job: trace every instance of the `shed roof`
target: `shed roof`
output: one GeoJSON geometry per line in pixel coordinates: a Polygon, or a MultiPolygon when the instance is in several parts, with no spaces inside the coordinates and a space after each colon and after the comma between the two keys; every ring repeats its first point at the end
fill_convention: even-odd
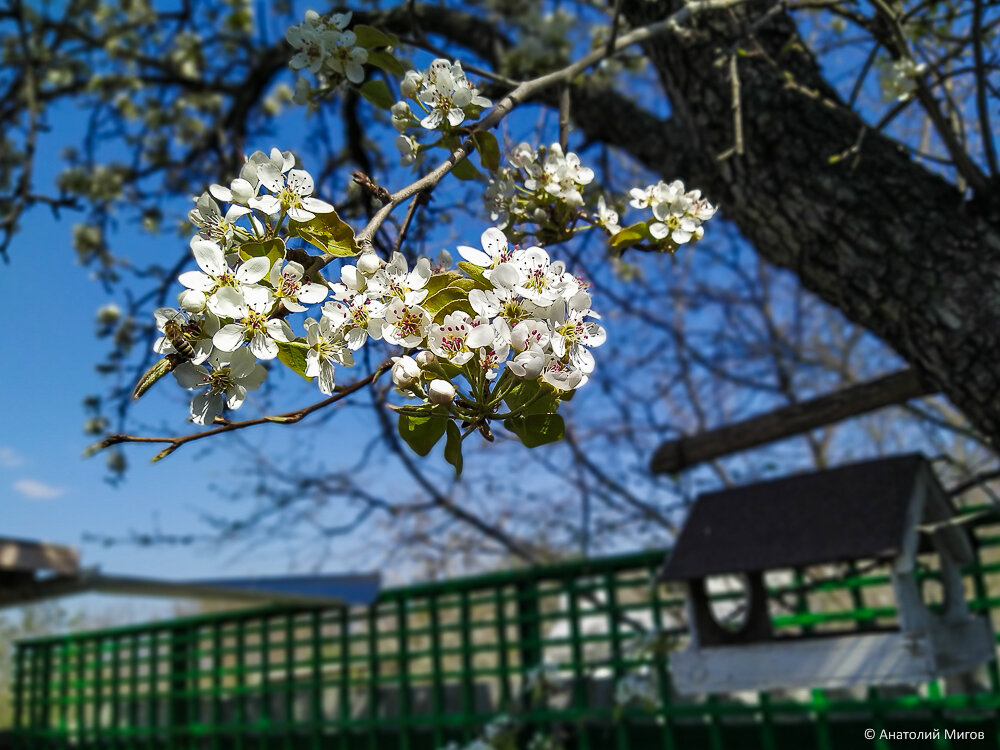
{"type": "Polygon", "coordinates": [[[800,474],[702,495],[697,499],[670,556],[660,574],[660,580],[688,580],[716,574],[766,570],[862,559],[889,559],[903,551],[908,513],[919,481],[927,483],[929,495],[921,521],[925,523],[945,520],[954,510],[923,457],[916,453],[861,462],[821,471],[800,474]]]}

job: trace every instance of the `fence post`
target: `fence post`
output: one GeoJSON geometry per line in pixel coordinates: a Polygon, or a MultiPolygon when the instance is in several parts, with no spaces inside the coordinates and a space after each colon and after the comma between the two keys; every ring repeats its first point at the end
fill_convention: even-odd
{"type": "Polygon", "coordinates": [[[19,644],[16,650],[14,701],[14,728],[18,741],[18,748],[23,746],[21,740],[26,732],[27,727],[24,719],[25,709],[25,670],[26,654],[30,648],[19,644]]]}
{"type": "Polygon", "coordinates": [[[542,649],[541,618],[537,579],[532,578],[517,582],[517,618],[519,638],[519,650],[522,681],[531,669],[540,665],[542,661],[542,649]]]}
{"type": "Polygon", "coordinates": [[[183,742],[177,742],[178,735],[183,736],[190,722],[188,697],[189,675],[192,659],[192,639],[194,632],[191,627],[171,628],[169,642],[169,658],[168,744],[168,748],[183,747],[183,742]]]}

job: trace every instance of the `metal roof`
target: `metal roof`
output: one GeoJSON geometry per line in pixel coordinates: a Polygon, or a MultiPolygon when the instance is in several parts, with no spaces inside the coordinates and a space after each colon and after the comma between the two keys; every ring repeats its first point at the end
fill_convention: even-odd
{"type": "Polygon", "coordinates": [[[80,569],[78,550],[67,546],[17,539],[0,538],[0,608],[23,605],[52,598],[88,592],[183,598],[223,599],[259,603],[276,603],[327,606],[372,604],[382,586],[380,573],[271,576],[185,581],[106,575],[94,568],[80,569]]]}
{"type": "MultiPolygon", "coordinates": [[[[940,522],[949,518],[954,511],[925,459],[918,453],[866,461],[705,494],[698,498],[660,575],[660,580],[688,580],[716,574],[769,570],[860,559],[889,559],[902,552],[906,533],[912,524],[940,522]],[[922,518],[909,518],[919,481],[929,491],[922,518]]],[[[933,533],[941,534],[957,559],[963,558],[968,542],[960,528],[949,526],[933,533]]]]}

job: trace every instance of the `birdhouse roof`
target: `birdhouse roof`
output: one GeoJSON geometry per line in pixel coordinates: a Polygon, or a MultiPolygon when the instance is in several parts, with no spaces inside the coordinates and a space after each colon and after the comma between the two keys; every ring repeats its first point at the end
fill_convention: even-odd
{"type": "MultiPolygon", "coordinates": [[[[891,559],[902,553],[908,534],[919,524],[936,524],[953,517],[954,509],[923,456],[911,454],[866,461],[713,492],[697,498],[671,554],[660,573],[660,581],[688,580],[716,574],[758,571],[864,559],[891,559]],[[923,496],[923,505],[913,505],[923,496]]],[[[968,539],[961,527],[949,524],[934,531],[959,563],[972,554],[968,539]]]]}

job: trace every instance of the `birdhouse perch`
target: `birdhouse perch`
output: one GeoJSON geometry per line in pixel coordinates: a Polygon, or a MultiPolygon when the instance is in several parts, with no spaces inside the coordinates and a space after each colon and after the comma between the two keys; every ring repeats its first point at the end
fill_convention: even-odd
{"type": "Polygon", "coordinates": [[[689,648],[671,657],[671,672],[677,689],[683,693],[706,693],[800,687],[838,687],[919,683],[971,669],[996,657],[989,620],[968,612],[960,568],[974,560],[972,544],[962,525],[954,523],[954,508],[922,455],[904,455],[774,480],[699,496],[672,552],[659,574],[660,581],[684,583],[692,635],[689,648]],[[772,599],[765,574],[830,564],[859,563],[881,566],[887,573],[899,617],[892,626],[870,622],[852,631],[803,628],[799,634],[778,633],[772,625],[772,599]],[[718,576],[739,577],[743,582],[744,603],[730,607],[729,618],[720,617],[710,595],[709,580],[718,576]],[[925,600],[923,586],[934,576],[918,575],[918,559],[937,561],[937,579],[944,597],[933,607],[925,600]]]}

